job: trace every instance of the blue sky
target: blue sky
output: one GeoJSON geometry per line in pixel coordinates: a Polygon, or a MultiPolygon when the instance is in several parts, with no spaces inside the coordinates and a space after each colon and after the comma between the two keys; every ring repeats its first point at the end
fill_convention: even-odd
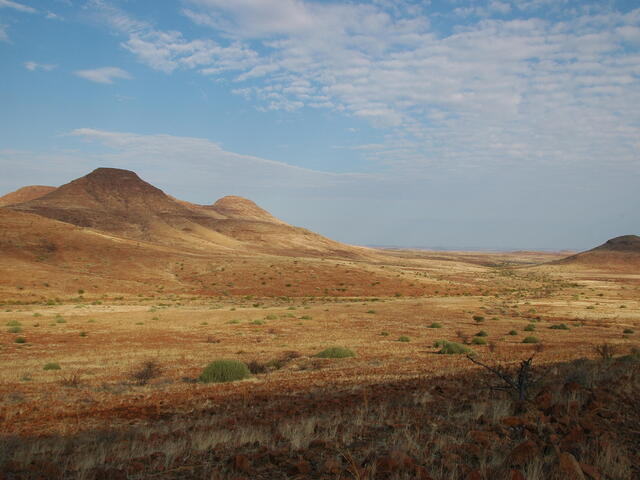
{"type": "Polygon", "coordinates": [[[165,0],[0,0],[0,194],[27,184],[60,185],[101,165],[130,169],[172,195],[197,203],[211,203],[227,193],[247,196],[286,221],[350,243],[461,248],[587,249],[613,236],[640,232],[640,10],[633,1],[503,0],[473,1],[165,0]]]}

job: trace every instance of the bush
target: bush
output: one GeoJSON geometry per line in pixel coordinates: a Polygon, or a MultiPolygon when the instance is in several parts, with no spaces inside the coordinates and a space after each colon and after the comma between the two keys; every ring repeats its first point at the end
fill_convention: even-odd
{"type": "Polygon", "coordinates": [[[477,336],[473,338],[471,343],[474,345],[486,345],[487,343],[487,342],[484,338],[478,337],[477,336]]]}
{"type": "Polygon", "coordinates": [[[59,370],[61,369],[60,365],[56,362],[48,362],[50,363],[46,363],[43,367],[43,370],[59,370]]]}
{"type": "Polygon", "coordinates": [[[487,337],[488,335],[486,331],[479,331],[476,335],[475,333],[475,337],[487,337]]]}
{"type": "Polygon", "coordinates": [[[350,349],[343,347],[339,347],[330,347],[322,351],[315,355],[316,357],[321,358],[339,358],[356,357],[355,353],[350,349]]]}
{"type": "Polygon", "coordinates": [[[389,334],[389,332],[385,331],[383,331],[379,334],[382,336],[388,336],[389,334]]]}
{"type": "Polygon", "coordinates": [[[159,363],[154,360],[147,360],[141,364],[138,368],[131,373],[131,379],[135,381],[139,385],[145,385],[151,380],[157,377],[162,373],[162,369],[159,363]]]}
{"type": "Polygon", "coordinates": [[[534,331],[535,331],[535,325],[533,324],[528,324],[524,329],[524,330],[529,332],[534,331]]]}
{"type": "Polygon", "coordinates": [[[461,344],[454,342],[448,342],[448,341],[443,344],[441,350],[437,353],[444,354],[472,354],[473,352],[471,349],[461,344]]]}
{"type": "Polygon", "coordinates": [[[566,324],[562,323],[560,324],[555,324],[550,326],[550,329],[559,330],[570,330],[570,329],[566,324]]]}
{"type": "Polygon", "coordinates": [[[265,317],[266,320],[277,320],[278,317],[277,316],[273,314],[270,314],[265,317]]]}
{"type": "Polygon", "coordinates": [[[20,333],[22,330],[23,329],[19,326],[13,326],[8,329],[8,333],[20,333]]]}
{"type": "Polygon", "coordinates": [[[19,321],[15,320],[11,320],[7,322],[6,325],[10,327],[17,327],[21,326],[21,323],[19,321]]]}
{"type": "Polygon", "coordinates": [[[533,344],[539,343],[540,342],[539,338],[538,338],[534,336],[528,336],[524,338],[522,343],[533,344]]]}
{"type": "Polygon", "coordinates": [[[518,335],[518,332],[516,330],[512,330],[508,332],[509,335],[514,336],[518,335]]]}
{"type": "Polygon", "coordinates": [[[401,336],[398,339],[399,342],[410,342],[410,338],[407,336],[403,336],[405,335],[401,336]]]}
{"type": "Polygon", "coordinates": [[[624,334],[633,334],[636,332],[633,329],[629,328],[625,328],[623,331],[624,334]]]}
{"type": "Polygon", "coordinates": [[[437,322],[433,322],[429,327],[430,328],[434,328],[439,329],[437,328],[442,328],[442,324],[441,324],[437,322]]]}
{"type": "Polygon", "coordinates": [[[218,360],[207,365],[201,374],[199,380],[204,383],[215,383],[230,382],[244,379],[250,377],[250,372],[246,364],[237,360],[218,360]]]}
{"type": "Polygon", "coordinates": [[[485,321],[485,318],[482,316],[478,315],[474,315],[472,318],[477,323],[481,323],[485,321]]]}
{"type": "Polygon", "coordinates": [[[18,337],[15,339],[15,343],[23,344],[27,343],[27,340],[23,337],[18,337]]]}
{"type": "Polygon", "coordinates": [[[440,348],[444,346],[447,342],[446,340],[443,340],[439,339],[441,340],[437,340],[433,343],[433,347],[436,348],[440,348]]]}

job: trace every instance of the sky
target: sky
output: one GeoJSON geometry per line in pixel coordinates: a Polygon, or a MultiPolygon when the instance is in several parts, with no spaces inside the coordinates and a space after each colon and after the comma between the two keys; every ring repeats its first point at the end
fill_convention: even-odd
{"type": "Polygon", "coordinates": [[[367,1],[273,0],[0,0],[0,195],[29,184],[60,185],[102,166],[130,169],[174,197],[206,205],[229,193],[248,197],[283,220],[352,244],[480,249],[587,249],[622,234],[640,234],[640,4],[626,0],[371,0],[367,1]]]}

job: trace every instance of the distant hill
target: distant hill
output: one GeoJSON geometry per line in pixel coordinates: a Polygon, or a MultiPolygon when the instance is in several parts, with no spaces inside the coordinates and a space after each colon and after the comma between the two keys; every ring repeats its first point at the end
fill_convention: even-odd
{"type": "Polygon", "coordinates": [[[640,273],[640,236],[632,235],[625,235],[610,239],[603,244],[590,250],[576,254],[553,263],[559,265],[583,266],[592,268],[639,273],[640,273]]]}
{"type": "Polygon", "coordinates": [[[0,197],[0,207],[3,206],[21,203],[29,201],[40,197],[55,190],[57,187],[47,186],[33,185],[23,187],[15,191],[0,197]]]}
{"type": "Polygon", "coordinates": [[[17,211],[34,214],[78,226],[85,227],[133,239],[194,251],[227,250],[288,255],[356,257],[367,254],[368,249],[341,244],[305,229],[291,226],[276,218],[250,200],[236,196],[223,197],[212,205],[198,205],[176,199],[167,195],[163,191],[144,181],[132,171],[110,168],[98,168],[87,175],[72,181],[39,197],[5,207],[17,211]]]}

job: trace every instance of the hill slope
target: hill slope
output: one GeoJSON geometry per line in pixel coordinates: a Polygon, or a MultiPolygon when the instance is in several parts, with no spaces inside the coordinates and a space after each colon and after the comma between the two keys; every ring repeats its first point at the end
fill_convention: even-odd
{"type": "Polygon", "coordinates": [[[0,207],[3,206],[26,202],[40,197],[55,190],[57,188],[50,186],[33,185],[31,186],[26,186],[0,197],[0,207]]]}
{"type": "Polygon", "coordinates": [[[163,191],[144,181],[131,171],[111,168],[99,168],[87,175],[64,185],[40,197],[9,207],[14,210],[38,215],[83,227],[88,227],[120,236],[193,251],[227,250],[288,255],[335,256],[352,258],[367,254],[368,249],[354,247],[336,242],[308,230],[291,226],[279,220],[249,200],[235,196],[227,196],[208,206],[198,205],[178,200],[167,195],[163,191]]]}
{"type": "Polygon", "coordinates": [[[590,250],[566,258],[553,263],[560,265],[581,266],[600,269],[611,270],[634,273],[640,273],[640,237],[635,235],[625,235],[610,239],[603,244],[590,250]]]}

